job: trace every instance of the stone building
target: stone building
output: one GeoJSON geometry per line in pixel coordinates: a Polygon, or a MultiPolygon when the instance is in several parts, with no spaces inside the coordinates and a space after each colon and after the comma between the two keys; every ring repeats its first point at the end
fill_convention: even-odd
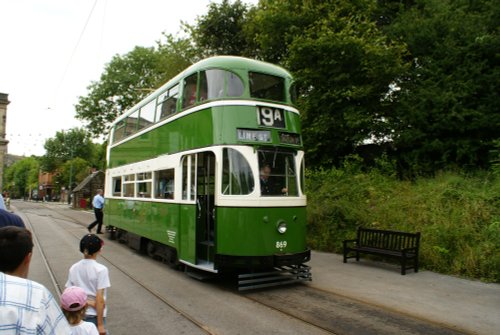
{"type": "Polygon", "coordinates": [[[0,93],[0,190],[3,190],[3,172],[5,163],[5,159],[7,152],[7,146],[8,142],[6,139],[6,126],[7,106],[10,102],[8,99],[8,94],[0,93]]]}

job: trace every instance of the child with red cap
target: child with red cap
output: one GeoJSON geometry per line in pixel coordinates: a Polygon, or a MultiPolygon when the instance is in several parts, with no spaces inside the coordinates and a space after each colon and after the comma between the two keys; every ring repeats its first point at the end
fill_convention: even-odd
{"type": "Polygon", "coordinates": [[[79,287],[73,286],[65,289],[61,296],[61,304],[62,310],[71,327],[72,335],[99,335],[97,328],[93,323],[89,322],[83,321],[87,307],[87,295],[83,289],[79,287]]]}
{"type": "Polygon", "coordinates": [[[87,234],[80,240],[80,250],[83,254],[84,258],[72,266],[69,271],[66,287],[75,286],[81,287],[87,295],[88,308],[85,314],[84,320],[95,324],[100,335],[104,335],[107,333],[105,328],[107,311],[106,302],[107,294],[107,290],[110,286],[109,272],[107,267],[101,264],[96,261],[97,257],[100,252],[104,242],[95,234],[87,234]]]}

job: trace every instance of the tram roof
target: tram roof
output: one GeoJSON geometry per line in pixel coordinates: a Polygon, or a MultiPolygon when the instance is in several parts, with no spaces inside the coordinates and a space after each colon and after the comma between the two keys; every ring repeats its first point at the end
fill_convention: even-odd
{"type": "Polygon", "coordinates": [[[134,110],[143,105],[156,98],[167,88],[184,78],[194,73],[207,69],[216,68],[228,70],[243,70],[260,72],[283,77],[292,78],[291,74],[286,70],[278,65],[244,57],[234,56],[214,56],[202,60],[195,63],[190,66],[171,79],[133,106],[129,108],[122,114],[115,119],[112,124],[114,124],[124,119],[128,115],[131,110],[134,110]]]}
{"type": "Polygon", "coordinates": [[[291,77],[289,72],[277,65],[253,59],[235,56],[216,56],[207,58],[196,63],[187,68],[182,74],[186,74],[214,67],[228,69],[236,69],[260,71],[285,77],[291,77]]]}

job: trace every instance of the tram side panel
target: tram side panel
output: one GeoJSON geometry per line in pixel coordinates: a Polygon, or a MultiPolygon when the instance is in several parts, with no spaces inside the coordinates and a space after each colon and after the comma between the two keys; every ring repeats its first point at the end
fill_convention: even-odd
{"type": "Polygon", "coordinates": [[[134,234],[169,246],[179,250],[179,225],[180,219],[179,204],[163,203],[145,201],[113,199],[106,199],[105,212],[104,220],[106,225],[118,228],[134,234]]]}

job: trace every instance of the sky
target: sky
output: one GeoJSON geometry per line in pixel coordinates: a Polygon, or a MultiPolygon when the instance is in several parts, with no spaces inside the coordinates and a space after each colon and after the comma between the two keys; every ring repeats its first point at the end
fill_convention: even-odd
{"type": "MultiPolygon", "coordinates": [[[[169,34],[181,34],[181,21],[194,25],[196,17],[206,14],[210,2],[220,3],[222,0],[142,0],[138,1],[114,0],[0,0],[0,93],[8,94],[6,138],[9,142],[7,150],[9,154],[28,156],[35,155],[39,156],[45,153],[43,146],[46,139],[54,137],[56,132],[82,126],[83,122],[74,118],[78,97],[87,95],[87,88],[92,81],[98,81],[105,65],[117,54],[124,55],[136,46],[153,47],[162,37],[162,32],[169,34]]],[[[258,0],[244,0],[245,3],[256,4],[258,0]]]]}

